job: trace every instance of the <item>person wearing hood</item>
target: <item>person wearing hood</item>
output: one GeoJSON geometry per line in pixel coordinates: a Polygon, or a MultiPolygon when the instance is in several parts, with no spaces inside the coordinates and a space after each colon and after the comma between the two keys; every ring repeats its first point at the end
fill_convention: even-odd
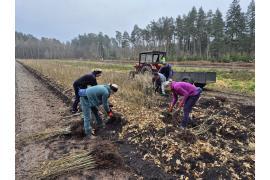
{"type": "Polygon", "coordinates": [[[189,115],[192,110],[192,107],[195,105],[199,98],[201,94],[202,90],[201,88],[197,87],[192,84],[185,82],[179,82],[173,81],[171,82],[167,82],[164,87],[172,92],[172,100],[169,107],[169,112],[172,112],[173,108],[178,100],[178,96],[183,96],[182,100],[179,103],[179,108],[185,107],[184,108],[184,116],[180,126],[182,128],[186,128],[188,123],[190,120],[190,119],[189,115]]]}
{"type": "Polygon", "coordinates": [[[91,117],[91,113],[92,111],[94,115],[97,123],[97,127],[99,128],[104,126],[104,125],[99,115],[98,111],[98,107],[103,104],[103,108],[110,118],[111,117],[113,116],[113,113],[109,106],[109,102],[108,100],[110,96],[114,93],[118,91],[118,85],[114,84],[106,84],[104,85],[98,85],[90,87],[86,89],[80,89],[79,91],[80,101],[82,109],[84,120],[84,131],[85,135],[87,138],[91,138],[91,134],[92,130],[91,123],[92,119],[91,117]]]}
{"type": "Polygon", "coordinates": [[[75,98],[74,102],[72,106],[72,113],[76,113],[78,110],[78,104],[80,100],[80,98],[78,94],[80,88],[81,89],[85,89],[89,86],[93,86],[97,85],[97,81],[96,78],[101,76],[102,72],[102,70],[100,69],[94,69],[92,73],[86,74],[82,76],[78,79],[75,82],[74,80],[73,86],[75,94],[75,98]]]}

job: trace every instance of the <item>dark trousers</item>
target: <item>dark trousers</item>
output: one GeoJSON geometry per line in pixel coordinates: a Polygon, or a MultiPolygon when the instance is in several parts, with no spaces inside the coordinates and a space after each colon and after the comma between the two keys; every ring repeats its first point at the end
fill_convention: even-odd
{"type": "Polygon", "coordinates": [[[200,92],[198,95],[188,97],[188,98],[185,103],[184,106],[184,115],[183,120],[181,124],[182,127],[186,127],[190,118],[189,115],[192,110],[192,108],[198,100],[200,96],[200,92]]]}
{"type": "Polygon", "coordinates": [[[158,80],[156,80],[154,84],[155,84],[155,92],[162,93],[161,88],[161,82],[159,78],[158,80]]]}
{"type": "Polygon", "coordinates": [[[78,104],[80,101],[80,97],[78,93],[78,92],[80,88],[78,86],[74,85],[73,86],[75,94],[75,101],[73,102],[72,109],[73,111],[77,111],[78,109],[77,108],[78,104]]]}
{"type": "Polygon", "coordinates": [[[91,111],[92,111],[96,119],[97,124],[98,126],[102,124],[102,121],[99,114],[98,109],[97,107],[91,107],[91,111]]]}

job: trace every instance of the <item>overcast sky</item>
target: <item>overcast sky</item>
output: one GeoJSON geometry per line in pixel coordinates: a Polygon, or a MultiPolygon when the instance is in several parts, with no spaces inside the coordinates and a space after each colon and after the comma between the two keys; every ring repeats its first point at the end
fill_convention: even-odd
{"type": "MultiPolygon", "coordinates": [[[[115,31],[125,32],[126,31],[130,34],[135,24],[136,24],[141,28],[143,28],[153,20],[157,20],[163,16],[171,17],[175,18],[179,15],[187,14],[192,8],[194,6],[198,9],[202,6],[205,12],[211,9],[214,13],[217,8],[222,12],[224,17],[230,5],[233,0],[16,0],[15,15],[15,27],[16,31],[22,32],[27,34],[31,34],[39,38],[44,37],[55,38],[63,42],[71,40],[80,34],[89,33],[97,33],[102,32],[111,37],[115,37],[115,31]]],[[[240,0],[240,4],[242,11],[246,12],[248,6],[251,0],[240,0]]]]}

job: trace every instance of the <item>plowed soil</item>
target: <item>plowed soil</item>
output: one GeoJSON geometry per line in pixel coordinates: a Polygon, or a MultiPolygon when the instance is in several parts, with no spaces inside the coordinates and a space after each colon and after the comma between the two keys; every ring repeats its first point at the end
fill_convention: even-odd
{"type": "MultiPolygon", "coordinates": [[[[38,80],[20,64],[16,63],[16,179],[29,179],[30,171],[41,162],[47,159],[56,159],[61,157],[65,154],[73,151],[77,149],[90,149],[105,141],[112,144],[117,148],[120,158],[114,158],[117,162],[118,166],[113,166],[109,163],[95,169],[86,171],[86,170],[61,175],[58,179],[175,179],[184,178],[195,179],[255,179],[255,112],[254,101],[241,96],[234,99],[222,94],[213,94],[209,97],[209,92],[204,92],[201,98],[194,108],[192,114],[192,122],[188,126],[189,130],[185,131],[178,130],[178,126],[181,119],[181,111],[171,114],[167,113],[165,109],[161,114],[163,122],[166,123],[166,128],[157,130],[150,122],[148,127],[139,132],[135,132],[136,127],[128,127],[127,134],[120,140],[118,136],[125,124],[127,120],[120,115],[107,124],[104,130],[96,132],[98,137],[94,140],[83,141],[81,136],[77,134],[73,134],[66,136],[60,136],[37,142],[33,142],[22,146],[18,139],[26,134],[36,133],[49,128],[61,128],[75,121],[80,122],[80,116],[69,118],[62,118],[69,115],[69,106],[64,103],[55,92],[50,91],[48,87],[42,82],[38,80]]],[[[159,110],[166,108],[170,99],[163,99],[159,105],[159,110]]]]}

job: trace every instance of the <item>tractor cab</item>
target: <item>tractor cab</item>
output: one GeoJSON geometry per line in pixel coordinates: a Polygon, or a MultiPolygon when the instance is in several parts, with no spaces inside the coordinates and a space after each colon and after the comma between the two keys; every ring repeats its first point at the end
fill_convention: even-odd
{"type": "Polygon", "coordinates": [[[162,65],[162,63],[161,59],[164,58],[166,59],[166,52],[160,51],[150,51],[148,52],[143,52],[139,54],[139,63],[138,63],[134,66],[137,73],[142,73],[144,74],[145,72],[152,73],[158,71],[162,65]]]}

